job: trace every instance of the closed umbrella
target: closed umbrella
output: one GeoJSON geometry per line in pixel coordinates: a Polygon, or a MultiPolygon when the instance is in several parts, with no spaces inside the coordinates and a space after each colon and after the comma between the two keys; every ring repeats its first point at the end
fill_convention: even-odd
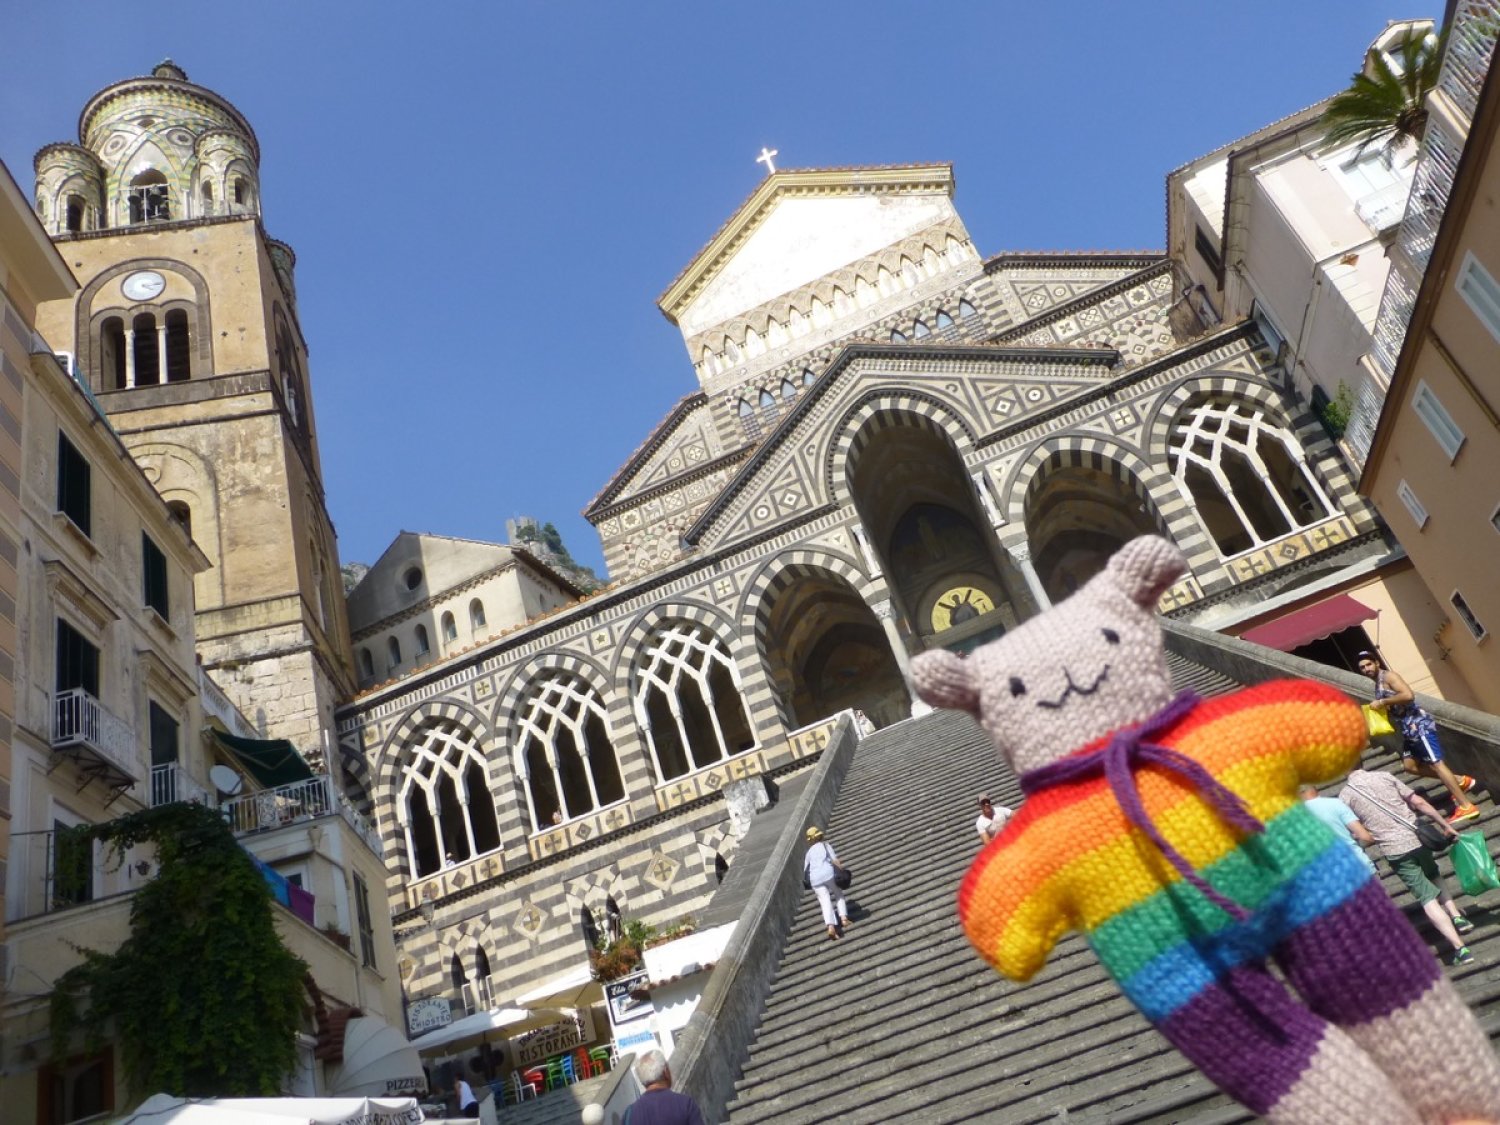
{"type": "Polygon", "coordinates": [[[564,1018],[563,1013],[548,1009],[525,1009],[520,1007],[485,1011],[463,1018],[445,1027],[427,1033],[411,1041],[410,1045],[424,1055],[441,1049],[446,1054],[456,1053],[467,1047],[486,1040],[492,1034],[514,1035],[558,1022],[564,1018]]]}

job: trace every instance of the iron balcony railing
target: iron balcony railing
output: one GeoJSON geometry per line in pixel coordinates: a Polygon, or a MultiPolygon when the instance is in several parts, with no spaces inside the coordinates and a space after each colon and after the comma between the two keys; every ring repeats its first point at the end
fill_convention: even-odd
{"type": "Polygon", "coordinates": [[[191,778],[179,764],[169,763],[151,767],[151,807],[180,802],[196,803],[211,807],[214,803],[207,789],[191,778]]]}
{"type": "Polygon", "coordinates": [[[264,832],[326,816],[338,814],[359,834],[377,855],[383,854],[379,838],[372,827],[333,786],[327,774],[250,794],[223,802],[220,807],[236,835],[264,832]]]}
{"type": "Polygon", "coordinates": [[[130,725],[112,713],[84,689],[74,688],[59,692],[54,696],[52,746],[57,751],[85,751],[103,771],[117,774],[111,780],[118,784],[132,784],[139,778],[138,758],[135,735],[130,725]]]}

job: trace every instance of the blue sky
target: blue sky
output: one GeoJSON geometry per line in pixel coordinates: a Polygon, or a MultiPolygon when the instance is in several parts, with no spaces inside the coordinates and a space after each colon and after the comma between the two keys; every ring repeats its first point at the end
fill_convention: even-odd
{"type": "Polygon", "coordinates": [[[678,333],[653,302],[765,174],[754,158],[764,144],[779,149],[778,167],[952,161],[958,207],[982,255],[1017,249],[1161,248],[1164,238],[1164,176],[1173,167],[1341,89],[1387,20],[1438,14],[1436,2],[1395,9],[1365,0],[1031,4],[596,2],[263,3],[166,9],[20,0],[7,16],[0,81],[0,155],[24,187],[41,144],[76,139],[77,113],[95,91],[171,56],[195,81],[218,91],[245,112],[261,139],[263,212],[268,233],[294,246],[326,487],[344,561],[373,562],[400,529],[503,540],[505,518],[524,513],[555,522],[579,561],[600,565],[598,538],[578,514],[695,379],[678,333]]]}

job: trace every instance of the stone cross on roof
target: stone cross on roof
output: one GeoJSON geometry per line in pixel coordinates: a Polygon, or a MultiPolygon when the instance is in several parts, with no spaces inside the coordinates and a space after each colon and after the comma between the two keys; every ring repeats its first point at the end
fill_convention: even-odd
{"type": "Polygon", "coordinates": [[[779,150],[769,149],[763,146],[762,153],[756,158],[756,162],[761,162],[766,164],[768,171],[768,175],[776,173],[772,158],[779,154],[779,150]]]}

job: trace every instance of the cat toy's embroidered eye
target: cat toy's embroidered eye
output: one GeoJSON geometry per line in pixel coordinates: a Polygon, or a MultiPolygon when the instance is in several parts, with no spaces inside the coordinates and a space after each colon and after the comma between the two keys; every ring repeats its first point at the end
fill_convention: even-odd
{"type": "Polygon", "coordinates": [[[1012,676],[1009,680],[1009,688],[1013,697],[1018,697],[1026,694],[1026,689],[1022,680],[1018,677],[1012,676]]]}
{"type": "Polygon", "coordinates": [[[1103,637],[1110,645],[1114,645],[1118,644],[1120,639],[1118,633],[1111,629],[1106,628],[1102,630],[1103,637]]]}

